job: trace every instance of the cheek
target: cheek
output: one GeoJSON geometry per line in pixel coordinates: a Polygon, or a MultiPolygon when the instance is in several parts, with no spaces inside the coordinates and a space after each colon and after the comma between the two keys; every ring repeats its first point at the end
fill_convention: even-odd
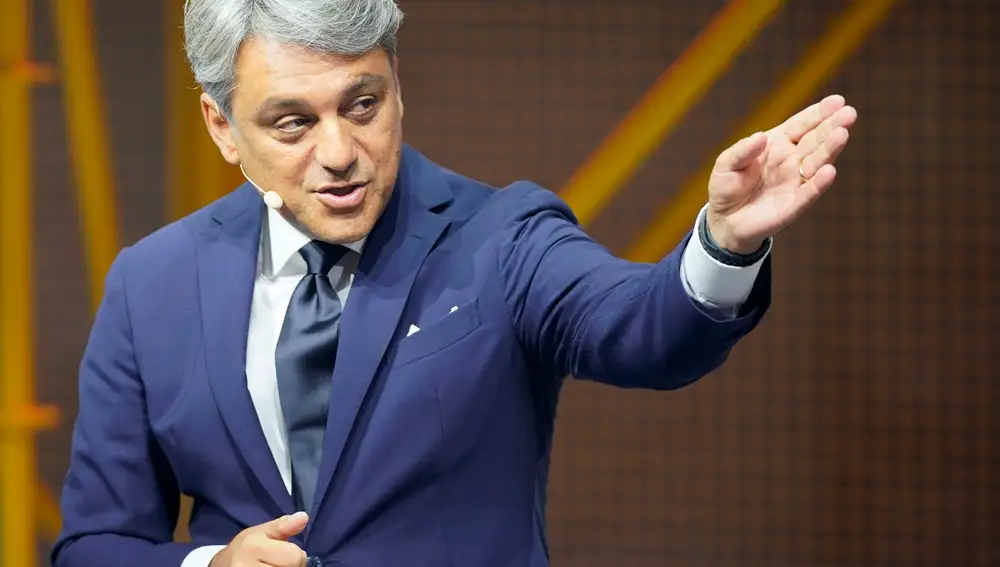
{"type": "Polygon", "coordinates": [[[402,152],[402,138],[398,128],[394,127],[387,129],[384,135],[387,142],[383,147],[378,159],[379,174],[386,186],[388,191],[394,185],[400,163],[402,152]]]}
{"type": "Polygon", "coordinates": [[[391,112],[386,112],[375,122],[365,129],[362,142],[374,163],[381,166],[394,160],[400,151],[401,141],[401,127],[397,112],[394,108],[391,112]]]}
{"type": "Polygon", "coordinates": [[[304,145],[284,146],[269,150],[262,161],[269,175],[278,186],[287,190],[293,190],[301,187],[309,163],[310,149],[304,145]]]}

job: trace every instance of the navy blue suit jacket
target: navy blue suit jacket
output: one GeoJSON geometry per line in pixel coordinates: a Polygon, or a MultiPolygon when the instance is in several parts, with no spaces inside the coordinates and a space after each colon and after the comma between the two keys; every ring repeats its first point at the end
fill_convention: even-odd
{"type": "MultiPolygon", "coordinates": [[[[686,294],[678,271],[684,242],[658,264],[624,262],[585,235],[563,200],[533,183],[517,182],[500,191],[446,170],[406,146],[396,190],[368,240],[344,312],[316,503],[307,531],[293,541],[328,564],[361,567],[413,565],[472,567],[547,566],[545,530],[546,483],[557,399],[564,375],[621,386],[666,390],[686,385],[720,366],[735,343],[756,325],[769,305],[769,265],[764,266],[738,318],[721,322],[706,314],[686,294]],[[421,330],[407,337],[411,323],[421,330]]],[[[70,467],[61,500],[65,528],[52,553],[55,567],[126,565],[177,567],[195,546],[226,543],[243,529],[295,511],[262,433],[246,384],[245,348],[264,206],[253,188],[248,185],[121,251],[107,275],[105,294],[83,357],[70,467]],[[190,543],[172,543],[180,491],[194,497],[190,543]]]]}

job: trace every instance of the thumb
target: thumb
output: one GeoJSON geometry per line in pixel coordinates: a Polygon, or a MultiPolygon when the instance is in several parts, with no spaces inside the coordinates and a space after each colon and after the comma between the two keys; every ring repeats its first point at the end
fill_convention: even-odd
{"type": "Polygon", "coordinates": [[[757,132],[749,136],[742,139],[722,152],[719,156],[716,162],[716,171],[737,171],[745,168],[762,153],[766,146],[766,135],[761,132],[757,132]]]}
{"type": "Polygon", "coordinates": [[[268,538],[278,540],[286,540],[302,532],[308,523],[309,519],[307,513],[301,511],[289,516],[283,516],[260,526],[268,538]]]}

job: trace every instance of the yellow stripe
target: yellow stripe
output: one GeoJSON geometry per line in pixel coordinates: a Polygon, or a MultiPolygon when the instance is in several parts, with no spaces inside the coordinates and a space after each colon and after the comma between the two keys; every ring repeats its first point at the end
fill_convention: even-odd
{"type": "Polygon", "coordinates": [[[183,1],[165,0],[163,4],[165,9],[165,58],[166,110],[165,114],[166,148],[165,164],[168,220],[175,220],[197,209],[200,203],[197,180],[194,176],[193,151],[190,132],[198,116],[198,92],[183,51],[183,1]]]}
{"type": "MultiPolygon", "coordinates": [[[[752,115],[750,119],[737,129],[728,145],[753,132],[767,130],[779,124],[799,109],[817,87],[830,77],[847,56],[857,48],[876,25],[885,18],[895,0],[857,0],[833,23],[825,34],[806,54],[776,90],[766,96],[765,101],[752,115]]],[[[657,262],[690,230],[698,213],[706,202],[708,181],[715,160],[714,156],[697,175],[688,182],[658,218],[627,252],[626,257],[634,261],[657,262]]]]}
{"type": "Polygon", "coordinates": [[[738,53],[742,51],[783,4],[783,0],[734,0],[721,10],[674,64],[667,69],[561,190],[560,195],[571,207],[582,224],[587,224],[595,218],[615,193],[622,187],[665,137],[729,66],[738,53]]]}
{"type": "Polygon", "coordinates": [[[20,416],[32,405],[34,370],[33,272],[32,213],[31,140],[27,135],[32,133],[30,87],[28,75],[16,73],[15,69],[28,65],[29,56],[31,16],[28,0],[0,0],[0,203],[0,249],[4,258],[0,265],[0,416],[6,416],[10,423],[0,424],[0,559],[2,565],[36,565],[36,552],[33,491],[30,484],[36,476],[34,437],[31,426],[24,420],[15,421],[11,416],[20,416]]]}
{"type": "Polygon", "coordinates": [[[63,89],[71,156],[78,194],[78,204],[81,216],[91,306],[95,311],[103,295],[103,280],[119,248],[119,236],[116,197],[112,174],[111,159],[95,44],[92,35],[90,2],[86,0],[55,0],[54,14],[63,78],[63,89]]]}
{"type": "Polygon", "coordinates": [[[174,220],[214,201],[245,180],[239,170],[225,161],[207,131],[200,109],[200,90],[192,74],[183,50],[183,0],[165,0],[165,63],[167,92],[166,133],[167,208],[169,220],[174,220]]]}

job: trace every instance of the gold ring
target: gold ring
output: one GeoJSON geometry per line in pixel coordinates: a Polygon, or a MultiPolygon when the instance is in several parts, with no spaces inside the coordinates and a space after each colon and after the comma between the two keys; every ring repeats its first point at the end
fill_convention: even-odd
{"type": "Polygon", "coordinates": [[[805,175],[802,168],[801,164],[798,169],[798,171],[800,178],[800,183],[803,184],[807,183],[810,180],[805,175]]]}

